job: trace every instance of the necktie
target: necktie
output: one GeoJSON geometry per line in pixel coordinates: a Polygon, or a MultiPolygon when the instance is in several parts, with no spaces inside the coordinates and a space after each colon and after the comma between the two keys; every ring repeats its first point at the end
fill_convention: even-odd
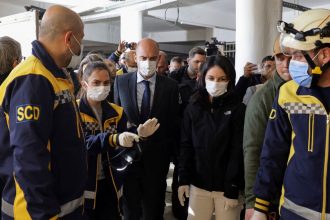
{"type": "Polygon", "coordinates": [[[143,80],[142,83],[144,84],[145,88],[142,99],[141,108],[140,117],[141,115],[141,123],[143,123],[148,119],[150,112],[150,94],[149,81],[143,80]]]}

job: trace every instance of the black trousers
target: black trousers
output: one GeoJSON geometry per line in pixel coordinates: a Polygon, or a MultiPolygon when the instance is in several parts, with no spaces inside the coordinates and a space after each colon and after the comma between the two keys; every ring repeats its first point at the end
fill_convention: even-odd
{"type": "Polygon", "coordinates": [[[166,178],[169,167],[169,153],[163,149],[159,149],[155,151],[155,147],[152,151],[144,151],[141,160],[132,164],[127,171],[123,187],[123,198],[122,200],[123,204],[124,220],[140,220],[142,216],[142,220],[162,220],[165,206],[166,178]]]}
{"type": "Polygon", "coordinates": [[[95,210],[85,210],[85,214],[88,218],[90,220],[121,220],[120,213],[119,215],[118,201],[116,193],[110,180],[104,179],[105,180],[100,180],[98,181],[98,185],[96,199],[96,203],[95,210]]]}

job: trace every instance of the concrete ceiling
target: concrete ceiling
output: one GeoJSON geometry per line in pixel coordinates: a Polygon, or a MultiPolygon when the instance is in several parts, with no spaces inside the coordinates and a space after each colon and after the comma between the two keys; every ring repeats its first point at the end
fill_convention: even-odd
{"type": "MultiPolygon", "coordinates": [[[[191,45],[201,44],[205,40],[209,40],[213,33],[204,35],[200,32],[206,32],[213,29],[235,31],[235,17],[236,0],[152,0],[127,0],[123,1],[97,0],[0,0],[0,17],[9,15],[25,11],[24,6],[34,5],[41,8],[47,8],[54,4],[61,4],[80,12],[82,17],[108,13],[108,15],[100,18],[90,19],[86,23],[93,25],[106,24],[112,27],[112,32],[117,31],[117,37],[120,36],[120,10],[124,10],[139,1],[139,9],[144,8],[143,29],[144,33],[169,33],[165,36],[168,38],[174,37],[169,42],[159,41],[166,45],[182,45],[185,51],[191,45]],[[176,32],[186,32],[192,34],[196,34],[200,37],[188,38],[187,43],[174,38],[182,35],[171,35],[176,32]],[[118,5],[126,6],[120,9],[118,5]],[[177,9],[179,7],[179,14],[177,9]]],[[[116,42],[120,40],[115,40],[111,42],[89,39],[85,41],[85,45],[92,50],[110,51],[116,49],[116,42]]],[[[302,6],[314,8],[319,7],[325,7],[330,8],[330,0],[284,0],[288,2],[302,5],[302,6]]],[[[284,13],[289,14],[296,15],[298,12],[292,9],[284,8],[284,13]]]]}

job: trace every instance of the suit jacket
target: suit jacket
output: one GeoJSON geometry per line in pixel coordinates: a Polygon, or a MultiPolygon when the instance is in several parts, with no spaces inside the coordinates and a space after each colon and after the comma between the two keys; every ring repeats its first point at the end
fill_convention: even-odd
{"type": "MultiPolygon", "coordinates": [[[[158,150],[162,151],[172,152],[175,135],[178,126],[178,86],[176,82],[169,78],[157,74],[155,87],[153,104],[151,107],[150,118],[156,117],[160,125],[159,129],[150,137],[142,143],[144,153],[149,150],[154,152],[158,150]],[[164,147],[165,149],[159,149],[164,147]]],[[[114,85],[114,102],[123,107],[128,119],[128,122],[132,124],[136,129],[140,122],[140,116],[137,101],[137,72],[117,76],[114,85]]]]}

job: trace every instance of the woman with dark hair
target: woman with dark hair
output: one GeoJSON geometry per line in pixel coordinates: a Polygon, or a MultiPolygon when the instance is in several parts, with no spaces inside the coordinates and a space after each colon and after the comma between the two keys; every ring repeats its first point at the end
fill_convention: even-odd
{"type": "Polygon", "coordinates": [[[127,122],[125,114],[122,107],[108,102],[106,99],[110,90],[110,71],[107,65],[102,61],[91,61],[82,66],[81,80],[82,90],[80,94],[82,98],[77,101],[79,108],[86,140],[88,171],[88,177],[85,195],[85,200],[84,205],[85,213],[89,220],[117,220],[121,219],[120,215],[119,204],[120,189],[122,185],[123,172],[118,171],[124,168],[124,164],[117,164],[122,161],[115,160],[115,158],[129,156],[128,160],[123,162],[132,162],[131,160],[136,154],[136,148],[132,148],[134,141],[138,142],[140,138],[145,138],[153,134],[158,128],[157,119],[151,119],[140,125],[138,129],[138,135],[127,131],[127,122]]]}
{"type": "Polygon", "coordinates": [[[179,185],[178,194],[181,205],[184,205],[185,197],[189,197],[189,201],[188,220],[194,219],[198,220],[201,219],[205,220],[210,219],[215,211],[216,219],[235,220],[239,220],[240,214],[242,207],[242,200],[239,195],[240,190],[244,190],[243,155],[242,149],[243,129],[245,107],[234,94],[235,76],[236,78],[235,70],[230,61],[225,56],[210,56],[201,68],[201,76],[198,81],[198,87],[196,92],[192,96],[190,102],[185,110],[181,133],[181,143],[179,163],[179,185]]]}

